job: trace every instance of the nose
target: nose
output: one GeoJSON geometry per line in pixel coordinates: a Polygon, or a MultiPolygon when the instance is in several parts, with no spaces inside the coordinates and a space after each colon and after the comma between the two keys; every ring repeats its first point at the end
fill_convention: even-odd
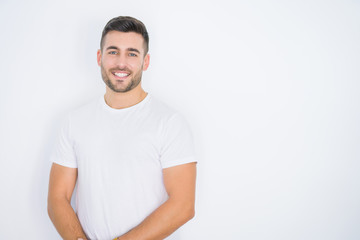
{"type": "Polygon", "coordinates": [[[116,63],[117,63],[117,66],[121,69],[125,68],[127,64],[126,59],[127,59],[125,55],[126,54],[119,54],[119,56],[116,63]]]}

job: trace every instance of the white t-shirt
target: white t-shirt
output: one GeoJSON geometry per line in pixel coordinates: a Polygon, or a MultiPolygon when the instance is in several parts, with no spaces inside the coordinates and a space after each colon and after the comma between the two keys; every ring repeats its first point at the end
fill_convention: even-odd
{"type": "MultiPolygon", "coordinates": [[[[112,239],[125,233],[139,224],[168,198],[163,182],[162,169],[195,161],[192,136],[188,125],[183,117],[163,103],[148,94],[144,100],[134,106],[123,109],[114,109],[108,106],[102,97],[74,111],[69,115],[60,132],[58,142],[51,160],[53,162],[67,167],[78,168],[78,174],[76,196],[76,212],[87,237],[92,240],[96,239],[105,240],[112,239]]],[[[166,239],[174,239],[175,234],[166,239]]]]}

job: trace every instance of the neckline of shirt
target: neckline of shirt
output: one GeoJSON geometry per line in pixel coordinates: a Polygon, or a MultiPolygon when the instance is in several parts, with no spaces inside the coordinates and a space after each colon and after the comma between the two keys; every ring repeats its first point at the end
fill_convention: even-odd
{"type": "Polygon", "coordinates": [[[122,113],[132,111],[140,108],[144,105],[149,101],[151,97],[149,93],[148,92],[146,96],[143,100],[136,104],[132,106],[126,108],[118,109],[113,108],[108,105],[105,100],[104,96],[101,96],[100,99],[101,104],[103,108],[104,109],[109,112],[116,113],[122,113]]]}

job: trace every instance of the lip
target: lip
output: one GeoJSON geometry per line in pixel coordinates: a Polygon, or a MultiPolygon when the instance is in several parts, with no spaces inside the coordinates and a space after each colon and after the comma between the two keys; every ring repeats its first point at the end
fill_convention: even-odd
{"type": "Polygon", "coordinates": [[[115,71],[113,72],[112,73],[112,74],[115,78],[117,80],[126,80],[131,74],[129,72],[121,71],[115,71]],[[120,73],[129,74],[127,76],[121,77],[114,74],[116,73],[120,73]]]}

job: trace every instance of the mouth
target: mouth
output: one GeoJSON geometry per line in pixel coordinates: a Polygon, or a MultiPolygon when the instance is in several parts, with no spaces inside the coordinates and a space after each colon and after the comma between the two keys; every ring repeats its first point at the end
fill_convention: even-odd
{"type": "Polygon", "coordinates": [[[117,80],[125,80],[130,74],[131,73],[123,72],[112,72],[112,73],[115,77],[117,80]]]}

